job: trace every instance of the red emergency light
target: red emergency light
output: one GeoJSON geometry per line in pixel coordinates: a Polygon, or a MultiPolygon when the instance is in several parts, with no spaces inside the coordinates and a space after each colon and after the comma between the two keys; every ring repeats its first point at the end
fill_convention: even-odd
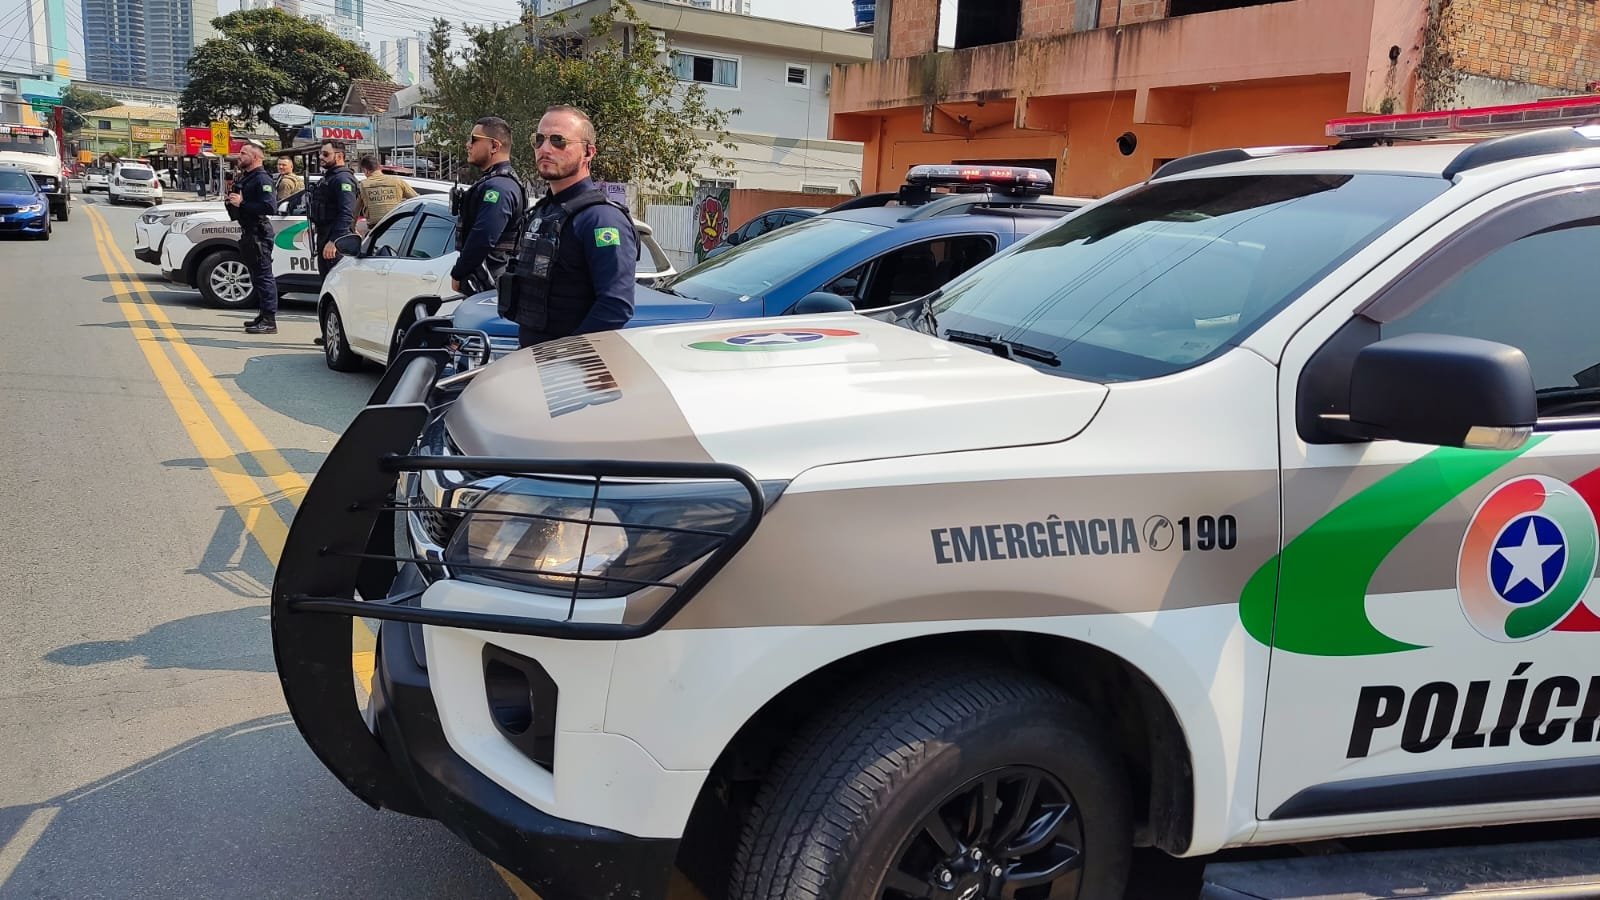
{"type": "Polygon", "coordinates": [[[1468,139],[1480,135],[1557,126],[1577,126],[1600,123],[1600,96],[1589,95],[1507,105],[1391,115],[1344,117],[1330,120],[1326,127],[1326,135],[1344,140],[1368,138],[1414,140],[1433,138],[1468,139]]]}
{"type": "Polygon", "coordinates": [[[1016,191],[1047,193],[1053,188],[1053,179],[1046,170],[1027,167],[972,165],[919,165],[913,167],[906,176],[906,184],[925,187],[939,186],[954,187],[971,187],[988,186],[1016,191]]]}

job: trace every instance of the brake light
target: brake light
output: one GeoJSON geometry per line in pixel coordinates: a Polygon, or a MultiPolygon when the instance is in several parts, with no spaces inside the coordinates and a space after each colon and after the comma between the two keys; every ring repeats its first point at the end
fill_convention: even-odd
{"type": "Polygon", "coordinates": [[[1466,139],[1474,136],[1556,126],[1579,126],[1600,123],[1600,96],[1589,95],[1517,104],[1392,115],[1336,118],[1326,123],[1327,136],[1343,139],[1368,138],[1417,139],[1452,137],[1466,139]]]}

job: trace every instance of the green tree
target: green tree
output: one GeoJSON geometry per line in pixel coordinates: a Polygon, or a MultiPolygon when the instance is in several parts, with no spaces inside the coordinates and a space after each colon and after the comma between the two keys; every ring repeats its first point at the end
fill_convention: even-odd
{"type": "Polygon", "coordinates": [[[185,125],[203,125],[215,120],[226,120],[237,126],[271,125],[285,145],[292,142],[296,128],[284,128],[266,119],[266,111],[276,103],[291,102],[318,111],[337,111],[353,79],[385,79],[384,73],[361,46],[338,37],[321,26],[273,8],[234,12],[212,20],[221,35],[197,47],[186,66],[192,78],[180,97],[180,114],[185,125]]]}
{"type": "Polygon", "coordinates": [[[85,125],[87,121],[74,110],[87,113],[118,106],[118,101],[107,95],[83,87],[77,84],[72,84],[62,93],[63,103],[67,108],[64,112],[64,123],[68,134],[79,132],[85,125]]]}
{"type": "Polygon", "coordinates": [[[733,165],[717,151],[729,148],[727,126],[731,113],[710,106],[704,88],[676,80],[652,34],[627,0],[615,0],[584,26],[564,13],[539,18],[526,11],[518,27],[466,28],[467,38],[460,50],[452,49],[450,22],[435,20],[428,49],[434,86],[425,99],[436,108],[429,114],[428,141],[434,150],[457,151],[476,118],[493,115],[507,119],[516,134],[512,164],[528,178],[536,177],[533,150],[528,141],[546,107],[566,103],[583,109],[595,122],[600,147],[592,169],[597,180],[658,184],[692,176],[701,165],[726,173],[733,165]]]}

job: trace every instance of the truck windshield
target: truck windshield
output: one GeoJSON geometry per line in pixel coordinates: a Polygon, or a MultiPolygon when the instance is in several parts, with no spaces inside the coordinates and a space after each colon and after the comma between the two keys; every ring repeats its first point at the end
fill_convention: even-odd
{"type": "Polygon", "coordinates": [[[1367,174],[1275,174],[1189,179],[1155,183],[1062,221],[946,286],[931,307],[941,337],[988,348],[1045,371],[1093,381],[1111,382],[1159,377],[1201,363],[1239,341],[1362,247],[1448,188],[1450,183],[1439,177],[1367,174]]]}
{"type": "Polygon", "coordinates": [[[19,152],[44,155],[52,155],[55,149],[53,136],[27,133],[0,131],[0,152],[19,152]]]}
{"type": "Polygon", "coordinates": [[[669,288],[684,296],[716,302],[740,298],[756,298],[842,250],[887,229],[878,225],[831,218],[812,218],[762,236],[687,271],[671,282],[669,288]]]}

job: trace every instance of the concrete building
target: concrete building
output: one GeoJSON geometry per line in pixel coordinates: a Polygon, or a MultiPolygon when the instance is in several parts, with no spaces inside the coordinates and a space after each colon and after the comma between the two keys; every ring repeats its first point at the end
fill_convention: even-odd
{"type": "MultiPolygon", "coordinates": [[[[663,58],[682,82],[702,85],[711,106],[735,112],[728,126],[734,149],[721,151],[737,168],[728,187],[849,194],[861,178],[862,147],[854,140],[831,140],[828,136],[830,95],[834,65],[863,62],[871,57],[872,35],[714,11],[662,0],[635,0],[633,8],[649,29],[666,42],[663,58]]],[[[605,8],[612,0],[590,0],[572,7],[577,28],[605,8]]],[[[699,173],[708,180],[715,173],[707,166],[699,173]]]]}
{"type": "Polygon", "coordinates": [[[85,125],[77,139],[80,150],[93,152],[97,157],[107,152],[135,156],[144,155],[150,148],[164,146],[172,142],[174,132],[178,126],[178,117],[175,109],[143,106],[119,106],[85,113],[85,125]]]}
{"type": "Polygon", "coordinates": [[[196,45],[216,35],[210,23],[218,15],[217,0],[82,0],[86,69],[89,80],[111,84],[180,91],[188,82],[187,63],[196,45]]]}
{"type": "Polygon", "coordinates": [[[423,83],[427,74],[426,69],[427,65],[426,38],[419,36],[397,38],[394,43],[392,68],[384,69],[396,82],[403,85],[423,83]]]}
{"type": "Polygon", "coordinates": [[[954,49],[939,52],[940,0],[877,0],[874,59],[835,70],[831,137],[864,142],[866,189],[892,188],[914,164],[997,160],[1037,165],[1055,172],[1058,193],[1098,196],[1142,179],[1170,158],[1222,146],[1325,142],[1325,120],[1345,114],[1395,112],[1516,101],[1583,91],[1600,74],[1600,25],[1591,0],[1135,0],[957,0],[954,49]]]}
{"type": "MultiPolygon", "coordinates": [[[[659,2],[674,3],[704,10],[745,15],[751,15],[751,0],[659,0],[659,2]]],[[[532,4],[537,15],[545,15],[581,5],[586,0],[532,0],[532,4]]]]}

